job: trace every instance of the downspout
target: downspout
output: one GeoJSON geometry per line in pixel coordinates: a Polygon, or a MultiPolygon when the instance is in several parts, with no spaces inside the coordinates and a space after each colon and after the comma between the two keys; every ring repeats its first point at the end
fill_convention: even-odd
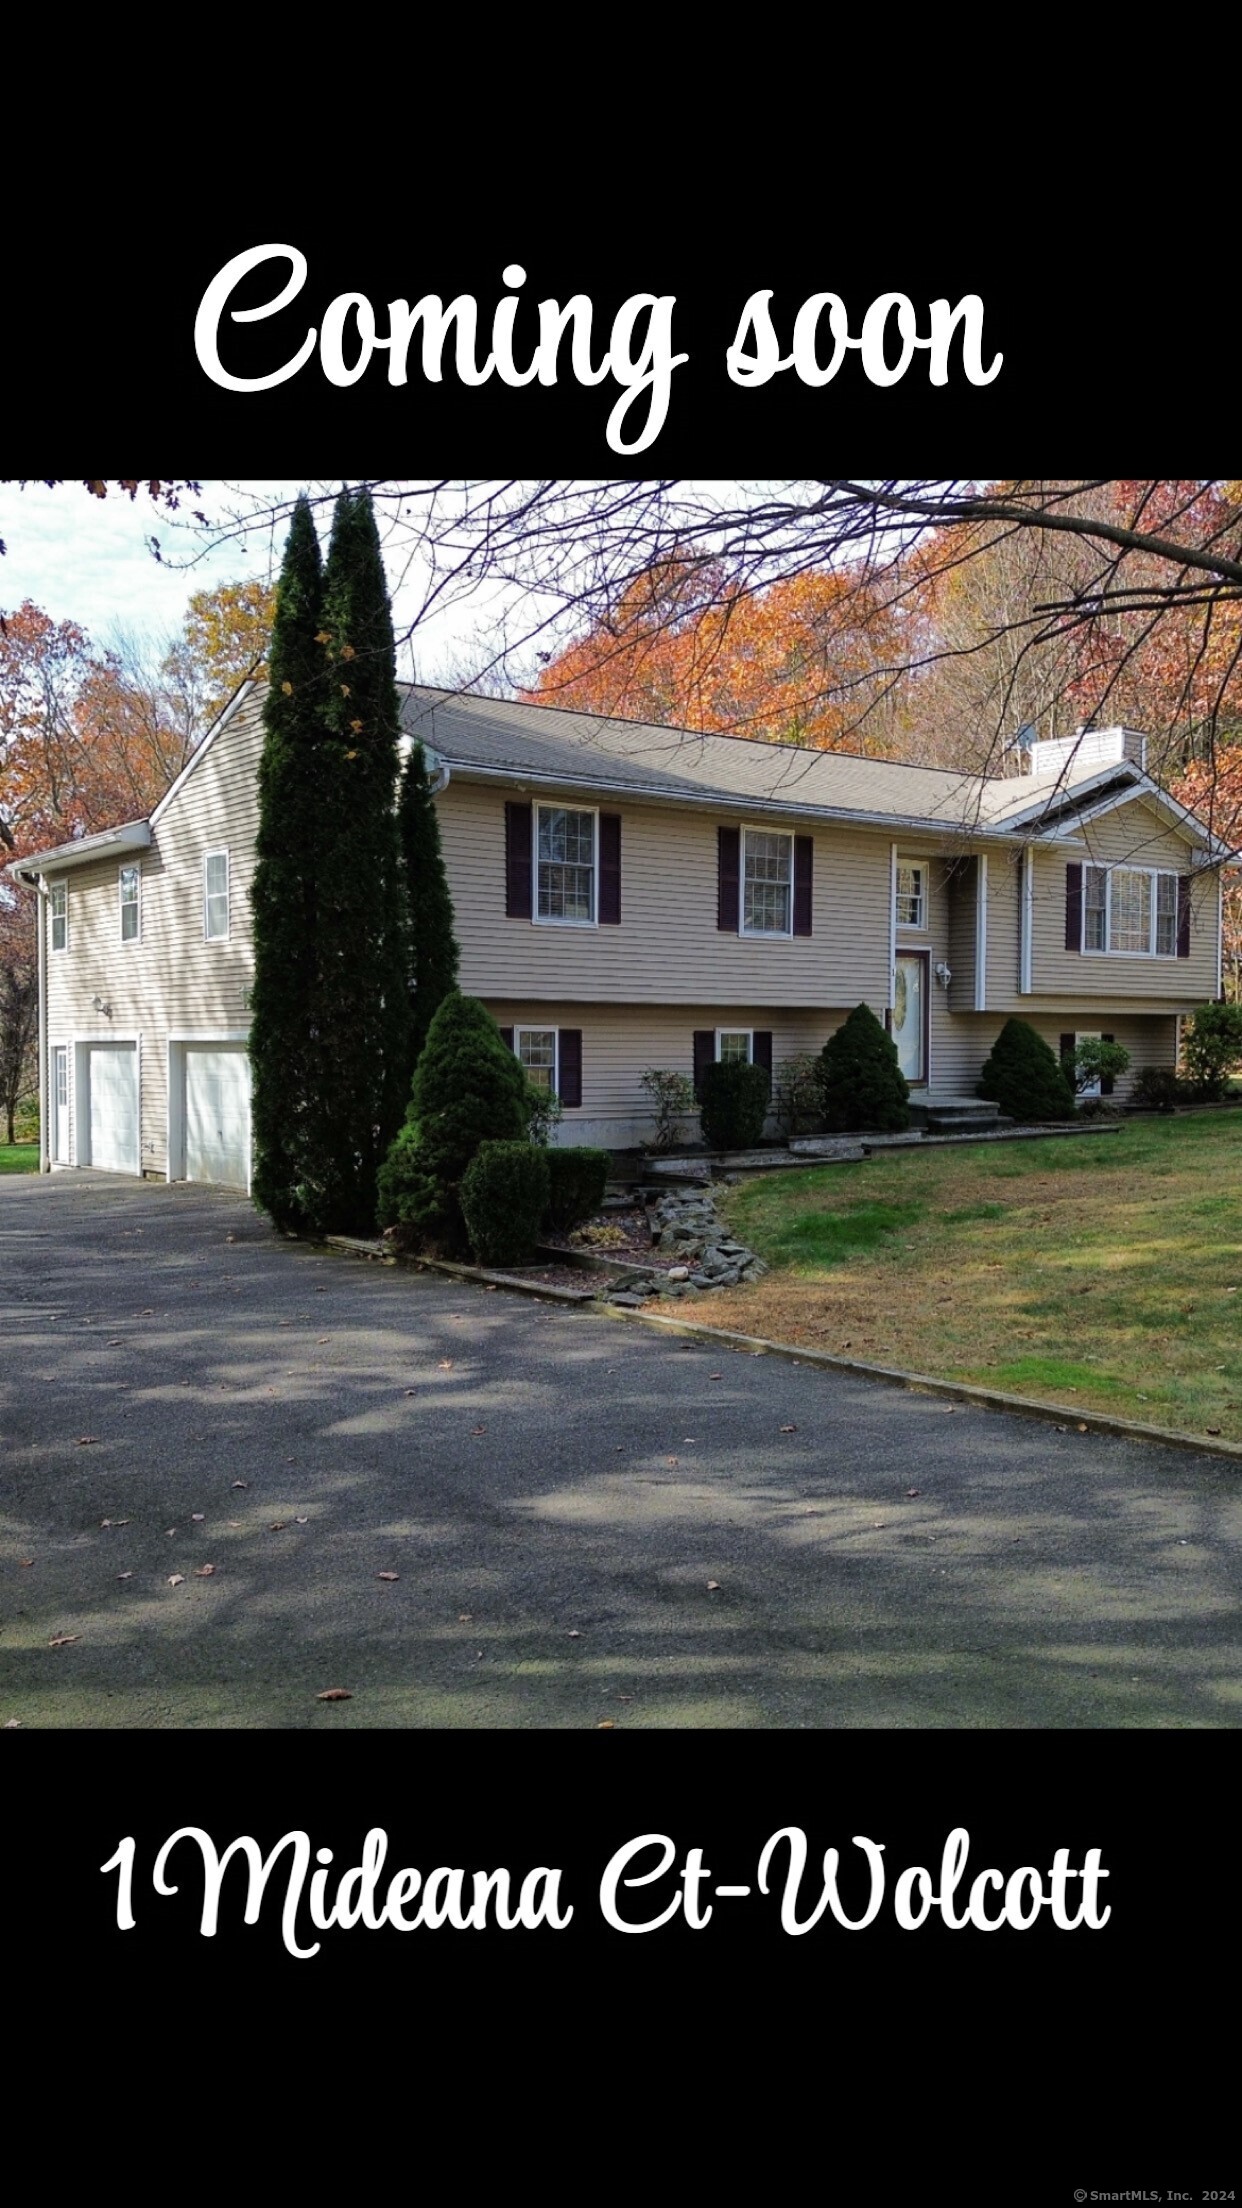
{"type": "Polygon", "coordinates": [[[1032,946],[1034,893],[1033,874],[1033,850],[1031,844],[1023,846],[1020,909],[1020,955],[1019,994],[1030,995],[1032,986],[1032,946]]]}
{"type": "Polygon", "coordinates": [[[49,1070],[48,1063],[46,991],[46,914],[49,895],[44,877],[40,875],[29,882],[35,891],[37,901],[38,1043],[38,1081],[40,1144],[40,1173],[50,1173],[50,1157],[48,1111],[49,1070]]]}
{"type": "Polygon", "coordinates": [[[976,857],[976,960],[974,1010],[985,1011],[987,1004],[987,938],[988,916],[988,856],[985,852],[976,857]]]}

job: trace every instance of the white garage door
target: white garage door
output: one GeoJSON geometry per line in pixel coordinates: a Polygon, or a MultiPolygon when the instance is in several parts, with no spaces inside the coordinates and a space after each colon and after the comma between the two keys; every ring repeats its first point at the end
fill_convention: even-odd
{"type": "Polygon", "coordinates": [[[184,1050],[185,1072],[185,1154],[187,1179],[246,1189],[249,1179],[250,1131],[250,1076],[245,1045],[187,1044],[184,1050]]]}
{"type": "Polygon", "coordinates": [[[90,1045],[87,1054],[90,1125],[90,1163],[97,1168],[131,1174],[139,1172],[139,1113],[137,1048],[131,1044],[90,1045]]]}

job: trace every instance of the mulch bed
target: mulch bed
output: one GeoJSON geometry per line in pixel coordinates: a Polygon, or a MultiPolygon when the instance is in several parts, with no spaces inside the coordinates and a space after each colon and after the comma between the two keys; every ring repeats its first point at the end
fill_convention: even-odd
{"type": "Polygon", "coordinates": [[[581,1250],[586,1255],[616,1263],[619,1272],[631,1264],[666,1270],[686,1260],[676,1254],[657,1251],[652,1242],[645,1212],[639,1206],[631,1210],[600,1213],[588,1225],[618,1230],[624,1235],[624,1241],[612,1242],[606,1247],[579,1239],[579,1234],[569,1237],[549,1237],[549,1245],[581,1250]]]}

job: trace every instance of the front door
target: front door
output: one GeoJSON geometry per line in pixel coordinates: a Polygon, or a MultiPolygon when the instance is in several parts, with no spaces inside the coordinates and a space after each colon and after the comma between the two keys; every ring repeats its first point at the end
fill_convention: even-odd
{"type": "Polygon", "coordinates": [[[52,1094],[53,1162],[63,1164],[69,1161],[68,1049],[62,1046],[54,1048],[51,1054],[52,1094]]]}
{"type": "Polygon", "coordinates": [[[892,1031],[902,1073],[911,1086],[926,1084],[927,1078],[927,1003],[928,955],[924,953],[900,954],[896,961],[892,1031]]]}

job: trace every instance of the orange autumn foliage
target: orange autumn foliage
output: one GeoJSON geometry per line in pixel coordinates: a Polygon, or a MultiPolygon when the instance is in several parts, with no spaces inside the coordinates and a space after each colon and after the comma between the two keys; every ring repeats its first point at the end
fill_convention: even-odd
{"type": "Polygon", "coordinates": [[[615,717],[820,749],[889,750],[892,744],[873,720],[887,693],[887,670],[900,663],[899,622],[847,572],[807,571],[753,592],[733,584],[722,569],[673,558],[630,582],[614,613],[549,661],[523,700],[615,717]]]}

